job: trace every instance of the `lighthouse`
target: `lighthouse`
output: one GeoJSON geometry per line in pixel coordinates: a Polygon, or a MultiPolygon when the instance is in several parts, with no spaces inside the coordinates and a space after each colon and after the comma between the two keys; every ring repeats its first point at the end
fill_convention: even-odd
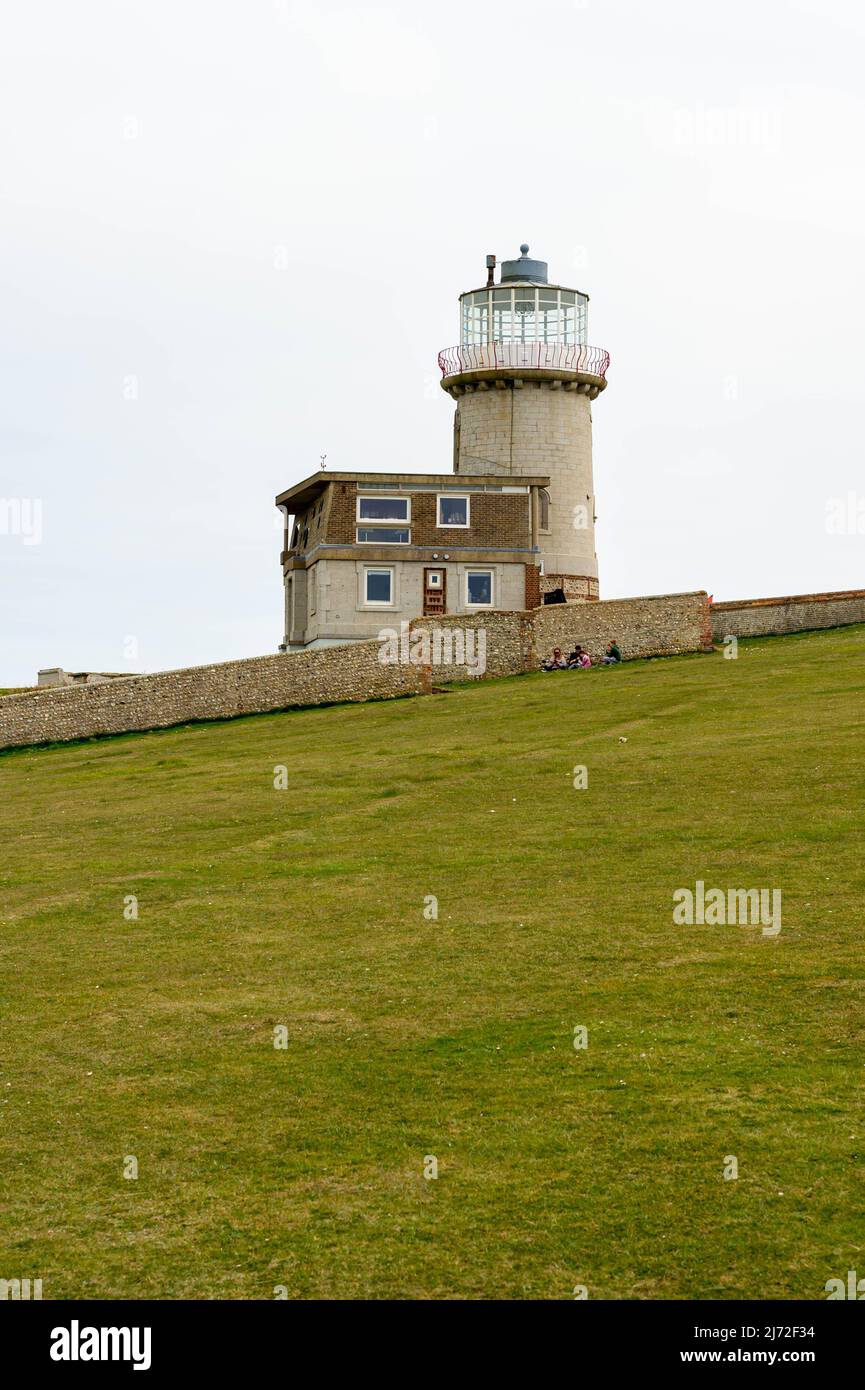
{"type": "Polygon", "coordinates": [[[609,354],[587,343],[587,294],[549,281],[546,263],[532,258],[525,244],[518,259],[503,262],[496,281],[496,257],[487,256],[487,285],[460,295],[460,343],[439,353],[443,387],[456,402],[451,473],[353,472],[324,468],[286,489],[274,499],[283,514],[284,652],[364,640],[395,624],[460,615],[477,619],[494,612],[526,612],[548,603],[584,603],[598,598],[591,404],[605,388],[609,354]]]}
{"type": "Polygon", "coordinates": [[[531,490],[532,532],[539,540],[540,593],[570,601],[598,599],[598,569],[595,545],[595,501],[592,458],[592,404],[606,387],[609,352],[588,345],[588,294],[549,281],[547,263],[530,257],[528,244],[521,245],[519,258],[502,262],[496,282],[496,256],[486,257],[487,284],[460,295],[460,343],[439,353],[443,389],[455,400],[453,469],[459,477],[500,476],[514,481],[548,474],[548,488],[531,490]]]}

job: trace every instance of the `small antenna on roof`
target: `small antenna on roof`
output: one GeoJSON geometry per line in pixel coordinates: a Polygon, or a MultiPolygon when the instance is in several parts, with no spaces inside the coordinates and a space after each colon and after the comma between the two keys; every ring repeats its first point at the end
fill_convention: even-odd
{"type": "Polygon", "coordinates": [[[326,470],[326,461],[327,455],[323,453],[320,457],[320,467],[322,470],[326,470]]]}
{"type": "Polygon", "coordinates": [[[487,287],[491,287],[494,286],[494,272],[496,264],[496,255],[486,255],[486,265],[488,274],[487,287]]]}

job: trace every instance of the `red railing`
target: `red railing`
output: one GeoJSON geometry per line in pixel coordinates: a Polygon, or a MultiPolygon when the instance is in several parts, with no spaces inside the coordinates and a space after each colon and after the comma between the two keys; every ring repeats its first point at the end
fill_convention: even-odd
{"type": "Polygon", "coordinates": [[[526,343],[509,341],[488,343],[479,345],[461,345],[444,349],[438,354],[438,361],[443,377],[479,370],[493,370],[499,368],[549,369],[584,373],[604,379],[610,362],[609,353],[603,349],[582,344],[526,343]]]}

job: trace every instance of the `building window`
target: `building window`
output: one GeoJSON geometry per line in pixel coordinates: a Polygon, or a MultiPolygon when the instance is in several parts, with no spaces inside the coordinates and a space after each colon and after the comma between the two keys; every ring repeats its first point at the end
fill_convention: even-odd
{"type": "Polygon", "coordinates": [[[365,569],[364,587],[365,603],[369,606],[391,606],[393,602],[393,592],[394,572],[392,568],[382,568],[378,569],[365,569]]]}
{"type": "Polygon", "coordinates": [[[468,496],[438,495],[437,527],[451,527],[468,528],[470,523],[470,500],[468,496]]]}
{"type": "Polygon", "coordinates": [[[466,605],[472,607],[493,607],[493,572],[489,570],[473,570],[466,573],[466,605]]]}
{"type": "Polygon", "coordinates": [[[539,490],[539,527],[541,531],[549,532],[550,528],[550,496],[547,490],[543,488],[539,490]]]}
{"type": "Polygon", "coordinates": [[[357,521],[380,522],[410,522],[410,499],[405,497],[377,497],[359,496],[357,500],[357,521]]]}
{"type": "Polygon", "coordinates": [[[406,528],[389,528],[378,526],[380,527],[357,527],[357,543],[382,544],[410,544],[410,530],[406,528]]]}

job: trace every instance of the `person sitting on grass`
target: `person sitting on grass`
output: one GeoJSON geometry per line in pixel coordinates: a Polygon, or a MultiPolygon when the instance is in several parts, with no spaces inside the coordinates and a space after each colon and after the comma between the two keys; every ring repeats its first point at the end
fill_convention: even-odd
{"type": "Polygon", "coordinates": [[[568,669],[576,669],[580,667],[581,663],[581,659],[583,652],[580,644],[576,644],[573,651],[568,655],[567,662],[568,669]]]}
{"type": "Polygon", "coordinates": [[[620,663],[622,660],[621,652],[616,643],[615,638],[607,645],[606,654],[602,659],[602,664],[607,665],[620,663]]]}
{"type": "Polygon", "coordinates": [[[551,657],[541,665],[544,671],[549,671],[563,669],[567,669],[567,663],[559,647],[555,647],[551,657]]]}
{"type": "Polygon", "coordinates": [[[587,669],[591,667],[592,661],[588,651],[584,650],[581,650],[579,665],[581,669],[587,669]]]}

